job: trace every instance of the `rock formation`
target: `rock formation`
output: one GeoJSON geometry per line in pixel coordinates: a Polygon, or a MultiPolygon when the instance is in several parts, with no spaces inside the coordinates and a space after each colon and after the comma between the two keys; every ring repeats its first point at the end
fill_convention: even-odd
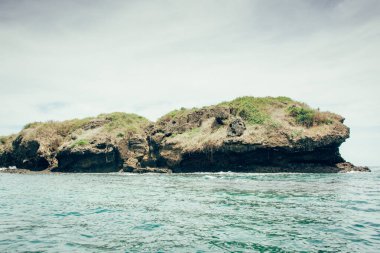
{"type": "Polygon", "coordinates": [[[165,115],[154,123],[138,115],[121,113],[102,114],[97,117],[59,122],[33,123],[26,126],[19,134],[0,138],[0,167],[16,166],[17,168],[38,171],[67,172],[113,172],[120,171],[140,173],[153,172],[161,173],[176,172],[205,172],[226,171],[249,172],[324,172],[369,171],[367,167],[356,167],[343,159],[339,152],[339,147],[349,136],[349,128],[343,124],[344,118],[332,113],[315,110],[304,104],[285,97],[265,98],[243,97],[231,101],[201,108],[175,110],[165,115]]]}

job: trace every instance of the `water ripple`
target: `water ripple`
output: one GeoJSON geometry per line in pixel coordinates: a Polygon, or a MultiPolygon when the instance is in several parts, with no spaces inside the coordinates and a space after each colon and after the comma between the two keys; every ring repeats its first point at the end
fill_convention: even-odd
{"type": "Polygon", "coordinates": [[[98,174],[22,175],[0,174],[0,252],[183,252],[377,252],[380,247],[380,169],[370,173],[334,174],[265,174],[213,173],[176,174],[170,175],[98,174]]]}

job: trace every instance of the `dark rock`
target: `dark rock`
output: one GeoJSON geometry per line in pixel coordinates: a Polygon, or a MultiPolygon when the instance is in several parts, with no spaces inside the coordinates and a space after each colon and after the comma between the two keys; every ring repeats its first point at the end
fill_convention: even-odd
{"type": "Polygon", "coordinates": [[[230,137],[234,137],[243,135],[243,134],[246,129],[246,128],[245,124],[243,120],[239,118],[236,118],[230,123],[227,131],[227,136],[230,137]]]}
{"type": "Polygon", "coordinates": [[[116,172],[120,170],[122,163],[118,149],[114,145],[106,144],[107,148],[103,149],[98,149],[95,147],[75,149],[69,147],[62,150],[58,152],[57,157],[58,163],[58,167],[51,171],[66,172],[95,172],[93,173],[102,172],[116,172]]]}
{"type": "Polygon", "coordinates": [[[168,173],[172,173],[172,170],[171,170],[167,168],[156,168],[147,167],[143,168],[137,168],[130,172],[142,174],[143,173],[159,173],[163,174],[163,173],[167,174],[168,173]]]}
{"type": "Polygon", "coordinates": [[[12,143],[12,153],[6,153],[7,165],[11,166],[15,166],[18,168],[22,168],[37,171],[41,171],[47,169],[50,165],[54,163],[53,160],[54,160],[50,155],[48,150],[40,150],[41,144],[36,140],[24,140],[23,135],[19,135],[12,143]]]}
{"type": "Polygon", "coordinates": [[[340,169],[341,172],[359,171],[362,172],[370,172],[370,169],[368,167],[364,166],[355,166],[351,163],[347,162],[336,163],[336,167],[340,169]]]}

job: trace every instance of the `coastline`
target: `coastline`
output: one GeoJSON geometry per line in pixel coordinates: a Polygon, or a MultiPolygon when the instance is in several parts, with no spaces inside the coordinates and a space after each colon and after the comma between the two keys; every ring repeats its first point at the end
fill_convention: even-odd
{"type": "Polygon", "coordinates": [[[26,169],[10,168],[0,168],[0,173],[13,174],[62,174],[58,172],[52,172],[48,170],[39,171],[35,171],[26,169]]]}
{"type": "MultiPolygon", "coordinates": [[[[33,174],[31,175],[40,174],[131,174],[135,175],[144,174],[164,174],[168,175],[173,174],[226,174],[242,173],[247,174],[321,174],[344,173],[351,173],[372,172],[371,167],[355,167],[360,169],[350,170],[332,171],[327,170],[323,171],[324,170],[315,171],[311,172],[299,170],[288,171],[284,170],[272,171],[268,170],[252,171],[205,171],[183,172],[173,172],[170,170],[163,170],[159,168],[152,168],[149,170],[144,170],[131,172],[127,172],[122,170],[117,172],[109,172],[108,173],[100,172],[54,172],[50,170],[35,171],[26,169],[8,168],[0,168],[0,173],[9,174],[33,174]]],[[[379,168],[375,166],[374,168],[379,168]]]]}

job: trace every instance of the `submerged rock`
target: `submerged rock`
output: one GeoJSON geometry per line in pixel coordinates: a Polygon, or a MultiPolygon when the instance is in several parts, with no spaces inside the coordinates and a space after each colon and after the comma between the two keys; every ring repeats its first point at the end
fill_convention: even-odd
{"type": "Polygon", "coordinates": [[[17,168],[39,171],[68,172],[114,172],[121,171],[139,173],[197,172],[202,171],[277,172],[330,172],[369,171],[368,167],[357,167],[345,161],[339,153],[339,147],[349,136],[349,128],[343,124],[345,118],[332,113],[315,110],[302,103],[294,101],[286,97],[266,98],[244,97],[209,107],[175,110],[160,118],[157,122],[153,123],[138,115],[121,113],[103,114],[98,117],[58,122],[35,123],[29,124],[18,134],[0,138],[0,167],[17,166],[17,168]]]}

